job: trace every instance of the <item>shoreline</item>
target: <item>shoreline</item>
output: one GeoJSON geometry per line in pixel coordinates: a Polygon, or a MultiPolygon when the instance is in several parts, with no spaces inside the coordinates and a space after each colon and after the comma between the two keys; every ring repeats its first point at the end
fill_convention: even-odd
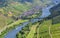
{"type": "Polygon", "coordinates": [[[21,21],[23,20],[19,20],[9,25],[2,30],[0,32],[0,37],[1,37],[5,36],[8,32],[15,28],[19,26],[25,22],[29,21],[27,20],[25,20],[21,21]]]}

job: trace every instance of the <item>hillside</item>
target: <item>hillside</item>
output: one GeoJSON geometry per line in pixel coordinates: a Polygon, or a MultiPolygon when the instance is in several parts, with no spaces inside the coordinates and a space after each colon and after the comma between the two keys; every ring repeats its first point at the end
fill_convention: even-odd
{"type": "Polygon", "coordinates": [[[39,22],[37,22],[33,24],[28,24],[26,27],[22,28],[22,30],[20,32],[17,33],[16,38],[60,38],[60,31],[59,30],[60,29],[60,4],[57,5],[53,7],[50,9],[51,15],[49,17],[45,18],[45,20],[39,22]],[[51,17],[51,16],[53,16],[51,17]],[[53,17],[53,18],[52,18],[53,17]],[[53,24],[52,23],[53,23],[53,24]]]}
{"type": "Polygon", "coordinates": [[[52,16],[53,17],[60,15],[60,3],[50,9],[52,16]]]}
{"type": "Polygon", "coordinates": [[[51,8],[50,10],[52,18],[53,24],[60,23],[60,2],[59,4],[51,8]]]}
{"type": "MultiPolygon", "coordinates": [[[[4,31],[5,28],[9,27],[9,29],[11,28],[9,26],[13,23],[15,24],[16,21],[18,21],[18,23],[17,24],[20,23],[19,20],[21,20],[21,18],[18,19],[18,17],[20,17],[22,14],[26,13],[28,11],[33,8],[32,7],[34,7],[34,6],[32,6],[32,4],[30,2],[21,3],[21,2],[19,2],[19,0],[0,0],[0,33],[1,33],[1,31],[4,31]]],[[[30,16],[30,17],[35,17],[36,16],[36,13],[35,16],[34,16],[34,13],[33,16],[30,16]]],[[[14,26],[14,25],[11,25],[14,26]]],[[[41,13],[41,12],[40,12],[41,13]]],[[[28,15],[28,14],[27,15],[28,15]]],[[[41,14],[40,14],[41,15],[41,14]]],[[[37,15],[38,16],[38,15],[37,15]]],[[[23,21],[24,21],[24,20],[23,21]]],[[[17,25],[16,25],[17,26],[17,25]]],[[[14,27],[13,27],[14,28],[14,27]]]]}
{"type": "Polygon", "coordinates": [[[30,25],[28,27],[28,25],[24,28],[16,35],[17,37],[18,38],[59,38],[60,37],[59,34],[60,36],[60,31],[59,30],[60,24],[59,23],[57,24],[52,25],[52,20],[49,20],[45,21],[42,23],[40,25],[39,22],[35,23],[36,24],[30,25]],[[36,27],[35,29],[35,25],[38,25],[36,27]],[[32,30],[32,28],[33,28],[33,29],[32,30]],[[37,23],[38,23],[38,24],[37,24],[37,23]]]}
{"type": "Polygon", "coordinates": [[[19,16],[23,13],[31,8],[31,7],[30,3],[29,6],[27,3],[23,4],[18,2],[19,1],[11,0],[0,0],[0,7],[1,5],[0,10],[0,21],[1,19],[0,24],[1,22],[0,27],[1,28],[4,28],[5,26],[10,24],[18,20],[17,17],[19,16]],[[6,4],[8,6],[3,5],[6,4]],[[27,9],[27,7],[28,7],[28,8],[27,9]],[[5,20],[5,18],[6,18],[6,19],[5,20]],[[2,20],[3,20],[3,21],[2,22],[2,20]],[[3,25],[4,24],[6,25],[3,25]],[[3,26],[4,26],[4,27],[3,27],[3,26]]]}
{"type": "MultiPolygon", "coordinates": [[[[56,5],[56,6],[53,0],[0,0],[0,38],[11,38],[11,37],[9,37],[10,34],[12,36],[12,38],[16,36],[16,38],[59,38],[60,37],[60,3],[56,5]],[[45,14],[47,12],[47,14],[46,15],[49,13],[47,12],[48,10],[47,9],[49,9],[48,7],[49,7],[50,5],[55,5],[55,6],[52,7],[50,10],[51,13],[51,15],[48,16],[48,17],[45,17],[40,20],[40,16],[44,16],[45,14]],[[42,9],[48,8],[44,11],[45,13],[44,14],[42,9]],[[27,24],[24,23],[28,22],[27,24]],[[18,31],[17,33],[16,31],[18,31]],[[14,34],[16,35],[14,36],[14,34]],[[37,19],[35,20],[35,19],[37,19]],[[27,25],[25,26],[25,25],[27,25]],[[19,28],[21,28],[19,29],[19,28]],[[20,30],[20,29],[22,29],[20,30]],[[34,22],[34,23],[33,22],[34,22]],[[18,27],[18,28],[17,28],[18,27]],[[19,31],[18,31],[19,30],[19,31]],[[16,33],[16,34],[15,33],[16,33]],[[7,37],[8,36],[8,37],[7,37]]],[[[57,3],[58,1],[56,1],[57,3]]]]}

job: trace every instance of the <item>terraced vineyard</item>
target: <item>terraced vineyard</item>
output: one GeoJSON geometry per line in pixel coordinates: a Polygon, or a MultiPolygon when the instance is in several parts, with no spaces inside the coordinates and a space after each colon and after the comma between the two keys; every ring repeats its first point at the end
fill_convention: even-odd
{"type": "Polygon", "coordinates": [[[0,0],[0,38],[60,38],[60,0],[0,0]]]}
{"type": "Polygon", "coordinates": [[[29,32],[27,29],[29,28],[27,27],[23,28],[23,30],[22,30],[17,34],[17,38],[58,38],[60,37],[60,29],[59,31],[60,27],[60,24],[59,23],[57,24],[52,25],[52,21],[51,20],[47,20],[47,21],[42,22],[44,23],[39,24],[38,22],[32,25],[28,25],[31,26],[29,32]],[[26,30],[26,31],[24,30],[25,28],[26,30]],[[22,33],[23,33],[23,34],[22,35],[22,33]],[[27,35],[26,36],[26,34],[27,34],[27,35]],[[22,37],[20,37],[20,36],[21,36],[22,37]]]}

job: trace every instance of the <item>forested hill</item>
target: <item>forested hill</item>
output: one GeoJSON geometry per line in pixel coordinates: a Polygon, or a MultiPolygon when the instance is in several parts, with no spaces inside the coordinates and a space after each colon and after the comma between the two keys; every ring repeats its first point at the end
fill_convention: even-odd
{"type": "Polygon", "coordinates": [[[60,23],[60,3],[50,9],[51,15],[53,20],[53,24],[60,23]]]}
{"type": "Polygon", "coordinates": [[[51,8],[50,10],[53,17],[60,15],[60,2],[59,4],[51,8]]]}

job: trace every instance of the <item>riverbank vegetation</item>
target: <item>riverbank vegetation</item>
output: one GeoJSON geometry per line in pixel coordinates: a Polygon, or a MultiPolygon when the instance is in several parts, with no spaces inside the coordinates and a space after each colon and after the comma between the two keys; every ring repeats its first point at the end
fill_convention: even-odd
{"type": "Polygon", "coordinates": [[[0,37],[3,38],[4,38],[4,37],[8,32],[21,25],[22,25],[22,23],[29,21],[27,20],[19,20],[7,26],[0,31],[0,37]]]}
{"type": "Polygon", "coordinates": [[[17,18],[23,13],[31,8],[31,7],[30,3],[29,6],[27,3],[23,4],[18,2],[19,1],[9,0],[0,0],[0,6],[1,6],[3,7],[0,7],[0,30],[1,30],[7,26],[8,26],[13,23],[17,21],[19,20],[17,18]],[[7,6],[3,6],[5,3],[7,6]],[[28,8],[27,9],[27,7],[28,7],[28,8]]]}
{"type": "Polygon", "coordinates": [[[6,35],[7,32],[11,31],[13,29],[18,26],[21,25],[22,23],[27,22],[26,20],[17,19],[19,15],[20,16],[23,13],[31,8],[31,5],[26,3],[25,4],[20,3],[18,1],[14,1],[14,0],[0,0],[0,38],[4,38],[4,35],[6,35]],[[6,4],[4,5],[4,4],[6,4]],[[6,6],[5,6],[6,5],[6,6]],[[28,8],[27,8],[28,7],[28,8]]]}

